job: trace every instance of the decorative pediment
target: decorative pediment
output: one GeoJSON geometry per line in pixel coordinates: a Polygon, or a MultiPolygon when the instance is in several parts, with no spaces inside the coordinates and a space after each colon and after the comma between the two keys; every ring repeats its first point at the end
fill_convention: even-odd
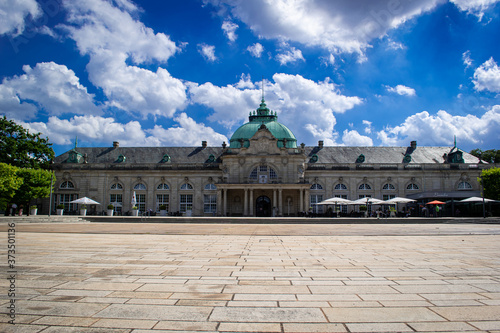
{"type": "Polygon", "coordinates": [[[277,144],[278,142],[277,138],[273,136],[271,132],[267,129],[265,125],[261,125],[258,131],[249,140],[250,144],[244,153],[247,154],[257,155],[268,154],[280,154],[280,149],[277,144]]]}

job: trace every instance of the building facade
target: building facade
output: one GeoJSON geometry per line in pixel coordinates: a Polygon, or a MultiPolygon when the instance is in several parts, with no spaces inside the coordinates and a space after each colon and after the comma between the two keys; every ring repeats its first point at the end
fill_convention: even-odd
{"type": "MultiPolygon", "coordinates": [[[[477,158],[454,147],[418,147],[414,140],[408,147],[364,147],[324,146],[322,140],[315,146],[298,145],[294,134],[284,125],[278,122],[276,113],[268,109],[263,99],[259,108],[250,114],[248,122],[235,131],[228,144],[224,143],[219,147],[208,146],[204,140],[200,147],[121,147],[117,141],[110,147],[95,148],[77,147],[57,157],[53,164],[57,179],[52,210],[58,204],[63,204],[66,211],[76,211],[78,207],[69,202],[85,195],[103,204],[89,207],[89,213],[102,213],[111,202],[117,214],[127,214],[132,208],[132,198],[135,193],[136,204],[140,211],[159,212],[161,206],[165,205],[169,214],[191,214],[195,216],[297,216],[309,211],[322,214],[324,207],[315,203],[335,196],[354,200],[366,197],[373,197],[386,200],[395,197],[407,197],[423,202],[434,199],[457,200],[472,196],[480,196],[480,186],[478,179],[482,169],[489,167],[477,158]]],[[[349,214],[357,206],[343,206],[343,214],[349,214]]]]}

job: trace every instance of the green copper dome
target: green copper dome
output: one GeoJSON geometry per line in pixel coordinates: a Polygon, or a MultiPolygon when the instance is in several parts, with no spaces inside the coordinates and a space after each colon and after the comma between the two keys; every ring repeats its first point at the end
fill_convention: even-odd
{"type": "Polygon", "coordinates": [[[239,148],[243,147],[248,148],[250,144],[249,139],[257,132],[263,123],[266,127],[278,141],[278,147],[295,148],[297,147],[297,141],[293,133],[284,125],[278,122],[276,112],[270,111],[266,105],[263,98],[260,106],[257,110],[250,114],[248,123],[246,123],[237,129],[230,140],[230,148],[239,148]]]}

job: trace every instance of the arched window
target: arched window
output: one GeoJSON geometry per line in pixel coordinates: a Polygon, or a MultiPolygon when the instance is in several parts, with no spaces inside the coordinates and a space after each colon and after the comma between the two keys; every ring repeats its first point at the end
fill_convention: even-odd
{"type": "Polygon", "coordinates": [[[122,185],[118,183],[115,183],[111,185],[110,189],[113,190],[122,190],[123,188],[123,186],[122,185]]]}
{"type": "Polygon", "coordinates": [[[277,172],[272,168],[266,165],[260,165],[252,170],[249,176],[249,180],[252,181],[257,181],[257,179],[259,183],[267,183],[269,179],[274,180],[278,179],[277,172]]]}
{"type": "Polygon", "coordinates": [[[339,183],[341,184],[337,184],[334,189],[337,190],[347,190],[347,186],[345,184],[339,183]]]}
{"type": "Polygon", "coordinates": [[[322,185],[316,183],[312,185],[310,189],[313,190],[323,190],[323,189],[322,185]]]}
{"type": "Polygon", "coordinates": [[[142,184],[144,183],[140,183],[134,186],[134,190],[146,190],[146,185],[142,184]]]}
{"type": "Polygon", "coordinates": [[[157,186],[157,191],[160,191],[156,193],[156,211],[159,212],[164,208],[166,209],[163,210],[170,211],[169,198],[170,198],[169,193],[164,192],[170,189],[167,183],[162,183],[157,186]]]}
{"type": "Polygon", "coordinates": [[[70,181],[65,181],[61,183],[60,188],[61,189],[74,189],[74,184],[70,181]]]}
{"type": "Polygon", "coordinates": [[[192,185],[188,183],[183,183],[185,184],[181,185],[180,189],[183,190],[193,190],[193,186],[192,185]]]}
{"type": "Polygon", "coordinates": [[[406,189],[409,190],[418,190],[419,188],[417,184],[411,183],[409,184],[408,184],[406,189]]]}
{"type": "Polygon", "coordinates": [[[472,185],[468,182],[463,181],[458,184],[458,190],[472,190],[472,185]]]}
{"type": "Polygon", "coordinates": [[[213,184],[207,184],[204,189],[207,190],[215,190],[218,188],[213,184]]]}
{"type": "Polygon", "coordinates": [[[388,183],[384,185],[382,189],[385,190],[395,190],[395,186],[393,184],[389,183],[388,183]]]}
{"type": "Polygon", "coordinates": [[[164,183],[161,184],[160,183],[157,187],[157,190],[169,190],[169,188],[168,184],[164,183]]]}
{"type": "Polygon", "coordinates": [[[358,189],[361,190],[371,190],[371,186],[369,184],[363,183],[365,184],[361,184],[358,189]]]}

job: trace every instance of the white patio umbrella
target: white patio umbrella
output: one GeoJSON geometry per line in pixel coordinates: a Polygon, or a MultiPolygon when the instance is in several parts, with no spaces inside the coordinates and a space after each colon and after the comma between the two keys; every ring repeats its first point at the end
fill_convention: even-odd
{"type": "Polygon", "coordinates": [[[333,205],[342,204],[347,205],[345,204],[350,204],[353,202],[350,200],[338,197],[334,197],[325,200],[318,203],[318,205],[333,205]]]}
{"type": "Polygon", "coordinates": [[[352,202],[352,204],[357,205],[365,205],[370,204],[375,205],[385,202],[382,200],[370,197],[364,197],[366,198],[361,198],[352,202]]]}
{"type": "Polygon", "coordinates": [[[132,206],[136,206],[137,202],[136,197],[136,192],[134,191],[133,193],[131,202],[132,206]]]}
{"type": "Polygon", "coordinates": [[[406,198],[400,197],[396,197],[382,202],[382,204],[392,204],[405,203],[414,202],[417,200],[406,198]]]}
{"type": "MultiPolygon", "coordinates": [[[[458,201],[461,202],[483,202],[483,198],[479,197],[471,197],[458,201]]],[[[496,200],[484,198],[484,202],[497,202],[496,200]]]]}
{"type": "Polygon", "coordinates": [[[83,204],[88,205],[93,205],[95,204],[100,205],[100,203],[87,197],[83,197],[78,199],[77,199],[70,202],[71,203],[83,204]]]}

